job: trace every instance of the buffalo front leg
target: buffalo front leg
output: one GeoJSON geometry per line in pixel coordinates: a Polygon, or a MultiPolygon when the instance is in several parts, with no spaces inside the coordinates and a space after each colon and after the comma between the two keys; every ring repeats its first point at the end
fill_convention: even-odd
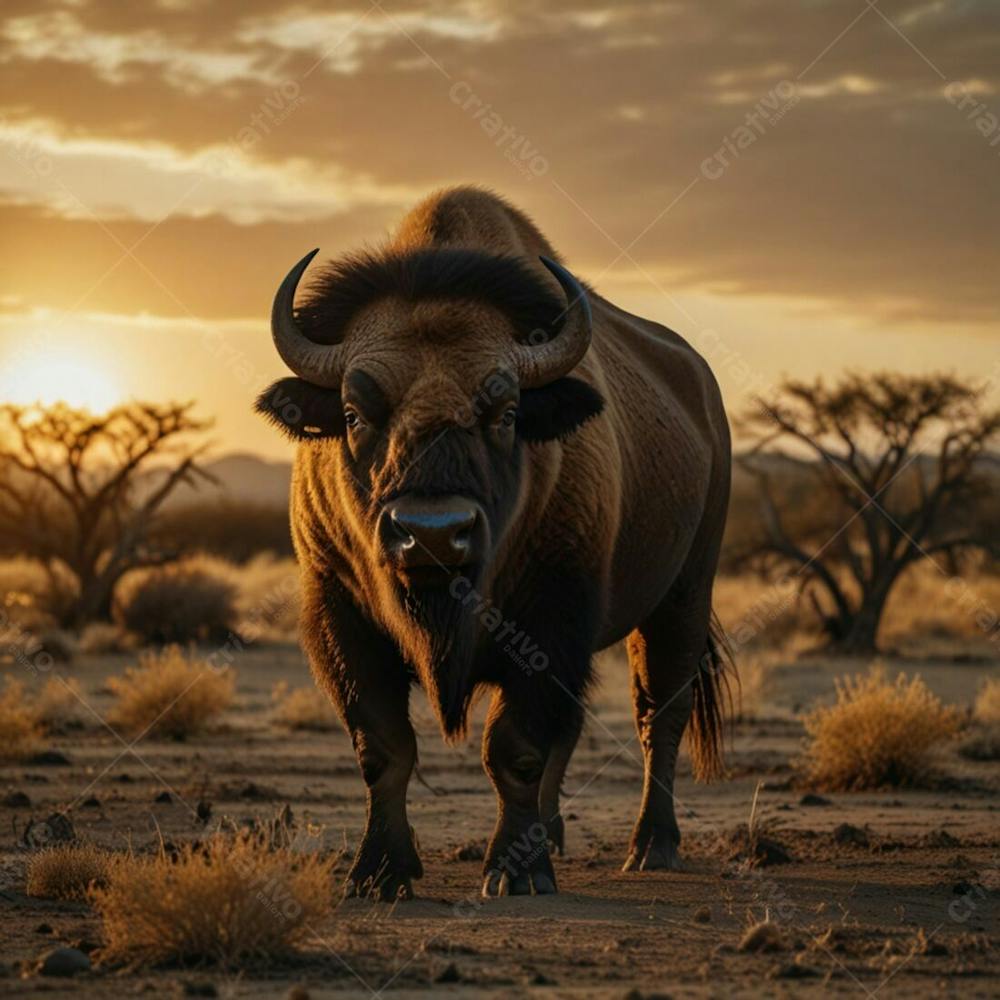
{"type": "Polygon", "coordinates": [[[485,857],[483,896],[547,894],[556,892],[556,882],[548,850],[548,832],[539,811],[540,786],[549,752],[548,741],[538,733],[529,731],[502,690],[493,697],[483,737],[483,763],[498,796],[497,824],[485,857]]]}
{"type": "Polygon", "coordinates": [[[407,788],[417,756],[416,742],[408,711],[410,681],[405,665],[390,640],[373,628],[346,602],[308,585],[304,589],[304,634],[315,678],[329,694],[351,738],[367,794],[367,816],[363,838],[347,878],[345,894],[372,896],[385,900],[412,897],[412,880],[423,876],[406,811],[407,788]]]}

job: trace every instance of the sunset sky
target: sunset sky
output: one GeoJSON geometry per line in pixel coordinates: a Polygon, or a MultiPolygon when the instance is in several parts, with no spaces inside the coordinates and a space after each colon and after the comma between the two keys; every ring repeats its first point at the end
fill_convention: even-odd
{"type": "Polygon", "coordinates": [[[415,201],[435,188],[464,181],[488,185],[528,211],[578,273],[623,307],[672,325],[712,359],[732,409],[782,375],[872,367],[995,375],[1000,357],[997,287],[1000,276],[1000,4],[992,0],[767,0],[643,3],[420,3],[386,0],[342,4],[173,0],[142,4],[5,0],[0,37],[0,398],[62,395],[98,408],[123,397],[197,398],[205,415],[216,415],[219,448],[283,455],[288,448],[249,412],[257,388],[283,372],[270,344],[267,317],[273,291],[290,265],[315,245],[329,256],[378,238],[415,201]]]}

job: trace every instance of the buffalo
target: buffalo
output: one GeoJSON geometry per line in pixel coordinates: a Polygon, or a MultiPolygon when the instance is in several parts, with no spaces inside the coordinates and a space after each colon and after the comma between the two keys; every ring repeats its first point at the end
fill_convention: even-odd
{"type": "Polygon", "coordinates": [[[294,266],[275,293],[271,321],[275,348],[293,374],[262,392],[256,408],[296,442],[290,522],[303,578],[302,638],[316,681],[329,695],[350,735],[367,791],[367,826],[348,879],[348,892],[407,899],[423,870],[406,813],[407,788],[418,754],[407,705],[414,684],[424,689],[448,741],[463,737],[471,701],[480,690],[491,692],[481,757],[498,799],[497,823],[484,859],[483,895],[554,893],[557,885],[549,850],[563,851],[560,786],[584,720],[594,652],[625,639],[645,780],[625,870],[673,869],[679,865],[673,787],[679,743],[686,728],[695,774],[706,779],[719,770],[729,670],[724,638],[712,615],[712,594],[730,489],[730,439],[719,388],[706,362],[675,332],[619,309],[575,278],[529,217],[489,191],[463,186],[434,194],[411,211],[384,245],[324,265],[297,306],[296,289],[316,250],[294,266]]]}

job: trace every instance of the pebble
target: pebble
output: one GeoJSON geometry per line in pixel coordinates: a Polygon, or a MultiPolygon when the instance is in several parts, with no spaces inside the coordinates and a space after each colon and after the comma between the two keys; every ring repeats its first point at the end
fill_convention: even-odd
{"type": "Polygon", "coordinates": [[[49,952],[42,958],[39,968],[40,974],[44,976],[65,977],[71,977],[80,972],[88,971],[91,967],[90,958],[83,952],[76,948],[60,947],[49,952]]]}

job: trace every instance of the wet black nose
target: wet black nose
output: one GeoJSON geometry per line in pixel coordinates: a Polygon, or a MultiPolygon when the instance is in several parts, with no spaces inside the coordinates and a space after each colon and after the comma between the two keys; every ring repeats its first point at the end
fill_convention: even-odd
{"type": "Polygon", "coordinates": [[[469,564],[476,559],[483,513],[477,504],[465,498],[454,496],[441,497],[403,497],[389,504],[383,512],[381,530],[382,540],[388,554],[397,565],[404,569],[432,566],[452,568],[469,564]]]}

